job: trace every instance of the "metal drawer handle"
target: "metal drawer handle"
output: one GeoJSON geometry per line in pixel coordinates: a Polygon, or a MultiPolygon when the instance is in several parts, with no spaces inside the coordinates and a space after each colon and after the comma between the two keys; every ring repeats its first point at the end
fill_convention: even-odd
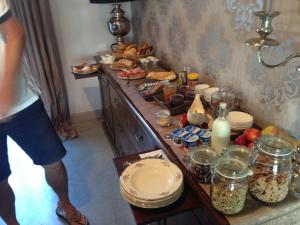
{"type": "Polygon", "coordinates": [[[142,135],[140,136],[134,135],[135,138],[138,143],[139,143],[143,142],[143,138],[144,139],[142,135]]]}

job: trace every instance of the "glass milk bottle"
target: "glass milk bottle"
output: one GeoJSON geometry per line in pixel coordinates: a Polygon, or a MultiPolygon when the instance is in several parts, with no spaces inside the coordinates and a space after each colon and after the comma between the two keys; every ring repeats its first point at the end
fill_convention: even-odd
{"type": "Polygon", "coordinates": [[[225,102],[221,102],[219,106],[219,112],[218,116],[213,123],[212,127],[211,146],[217,153],[218,154],[222,154],[224,149],[225,148],[229,146],[230,142],[230,137],[231,129],[230,124],[226,118],[227,114],[227,105],[225,102]]]}

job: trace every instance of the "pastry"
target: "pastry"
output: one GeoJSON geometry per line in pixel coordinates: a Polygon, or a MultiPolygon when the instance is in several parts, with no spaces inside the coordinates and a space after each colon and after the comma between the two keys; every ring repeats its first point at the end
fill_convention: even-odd
{"type": "Polygon", "coordinates": [[[162,80],[172,80],[176,79],[176,75],[174,71],[169,71],[171,72],[152,72],[148,73],[147,78],[151,79],[162,80]]]}
{"type": "Polygon", "coordinates": [[[111,68],[116,70],[129,69],[133,67],[134,65],[134,64],[131,60],[125,59],[121,59],[117,61],[112,64],[111,63],[111,68]]]}

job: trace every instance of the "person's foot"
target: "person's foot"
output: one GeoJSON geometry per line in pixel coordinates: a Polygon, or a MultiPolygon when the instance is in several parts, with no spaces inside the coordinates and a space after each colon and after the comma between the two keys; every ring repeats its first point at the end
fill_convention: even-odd
{"type": "Polygon", "coordinates": [[[61,206],[58,202],[58,205],[56,209],[56,214],[61,218],[66,221],[69,225],[88,225],[89,223],[87,218],[71,204],[69,204],[66,206],[61,206]]]}

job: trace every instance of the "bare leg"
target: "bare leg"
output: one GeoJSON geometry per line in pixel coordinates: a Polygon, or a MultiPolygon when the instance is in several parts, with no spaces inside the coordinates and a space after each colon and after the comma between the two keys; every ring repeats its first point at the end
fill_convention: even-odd
{"type": "Polygon", "coordinates": [[[7,179],[1,182],[0,183],[0,200],[1,198],[0,205],[0,217],[9,225],[19,225],[19,224],[16,217],[15,208],[15,197],[13,191],[10,186],[7,179]]]}
{"type": "Polygon", "coordinates": [[[69,199],[68,190],[68,179],[66,170],[64,164],[60,161],[50,165],[44,166],[46,178],[47,182],[57,195],[59,199],[58,205],[64,210],[69,218],[80,218],[80,223],[77,224],[84,224],[85,218],[78,215],[78,211],[76,209],[72,204],[69,199]]]}
{"type": "Polygon", "coordinates": [[[43,166],[45,170],[45,173],[47,182],[57,195],[59,199],[59,206],[66,210],[67,213],[72,215],[76,212],[74,207],[71,203],[69,199],[68,190],[68,179],[66,170],[64,164],[60,161],[53,164],[47,166],[43,166]]]}

